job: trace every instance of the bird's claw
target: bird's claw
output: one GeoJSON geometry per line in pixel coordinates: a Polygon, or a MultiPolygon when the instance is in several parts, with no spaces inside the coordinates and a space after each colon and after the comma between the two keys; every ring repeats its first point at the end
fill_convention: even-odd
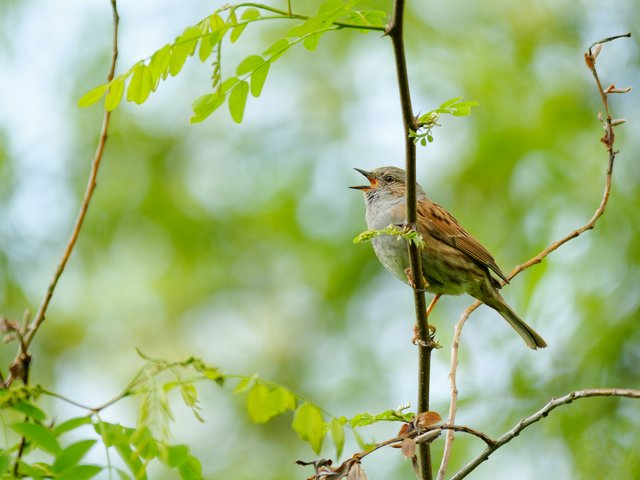
{"type": "Polygon", "coordinates": [[[416,285],[412,274],[411,267],[407,267],[404,271],[405,275],[406,275],[409,286],[419,293],[423,293],[427,292],[427,287],[428,289],[429,285],[427,281],[424,277],[425,276],[422,277],[424,288],[418,288],[416,285]]]}
{"type": "Polygon", "coordinates": [[[429,332],[427,341],[423,340],[420,336],[419,328],[417,322],[413,327],[414,335],[411,341],[413,345],[416,345],[424,347],[428,347],[432,349],[437,349],[442,348],[440,344],[435,340],[436,327],[432,324],[428,324],[428,328],[429,332]]]}

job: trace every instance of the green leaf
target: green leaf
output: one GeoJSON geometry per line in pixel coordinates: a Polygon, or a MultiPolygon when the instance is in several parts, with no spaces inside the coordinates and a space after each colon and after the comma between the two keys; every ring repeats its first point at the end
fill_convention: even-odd
{"type": "Polygon", "coordinates": [[[114,110],[120,103],[123,95],[124,89],[124,78],[118,77],[111,82],[105,101],[105,109],[110,112],[114,110]]]}
{"type": "Polygon", "coordinates": [[[241,24],[236,26],[232,28],[231,33],[229,38],[231,43],[235,43],[239,38],[246,27],[248,23],[243,23],[241,24]]]}
{"type": "Polygon", "coordinates": [[[367,443],[355,429],[352,429],[352,432],[356,441],[358,445],[362,450],[367,451],[371,450],[375,444],[371,443],[367,443]]]}
{"type": "Polygon", "coordinates": [[[0,474],[3,474],[7,472],[11,466],[11,458],[9,455],[2,453],[4,454],[0,454],[0,474]]]}
{"type": "Polygon", "coordinates": [[[181,383],[181,394],[184,402],[187,406],[192,407],[197,405],[198,401],[198,395],[197,388],[193,384],[187,383],[181,383]]]}
{"type": "Polygon", "coordinates": [[[339,458],[341,456],[344,446],[345,441],[344,426],[344,422],[343,422],[336,418],[333,418],[329,424],[329,430],[334,443],[336,447],[336,458],[339,458]]]}
{"type": "Polygon", "coordinates": [[[99,101],[106,92],[109,84],[105,84],[97,87],[84,94],[78,101],[78,107],[87,107],[94,104],[99,101]]]}
{"type": "Polygon", "coordinates": [[[444,102],[440,105],[439,109],[446,109],[456,103],[460,101],[463,97],[459,96],[460,97],[455,97],[448,100],[444,102]]]}
{"type": "Polygon", "coordinates": [[[280,39],[273,44],[266,50],[263,53],[263,55],[267,56],[269,61],[274,61],[276,60],[285,53],[287,49],[291,46],[290,42],[286,39],[280,39]]]}
{"type": "Polygon", "coordinates": [[[250,419],[256,423],[264,423],[273,417],[286,411],[295,409],[296,405],[296,399],[294,395],[286,389],[278,387],[272,390],[261,383],[255,383],[247,395],[246,404],[250,419]]]}
{"type": "Polygon", "coordinates": [[[468,106],[459,106],[451,113],[455,116],[461,117],[464,116],[469,116],[471,113],[471,108],[468,106]]]}
{"type": "Polygon", "coordinates": [[[121,480],[131,480],[132,477],[126,472],[123,470],[119,468],[115,467],[115,469],[119,476],[121,480]]]}
{"type": "Polygon", "coordinates": [[[202,467],[200,462],[195,456],[189,455],[186,461],[183,465],[179,467],[180,478],[183,480],[203,480],[202,467]]]}
{"type": "Polygon", "coordinates": [[[197,45],[199,37],[201,37],[201,31],[196,27],[192,26],[186,28],[182,34],[175,40],[169,64],[169,71],[172,76],[176,76],[181,71],[188,56],[193,54],[197,45]]]}
{"type": "Polygon", "coordinates": [[[236,70],[236,74],[239,76],[246,74],[255,70],[265,63],[265,60],[261,56],[257,55],[251,55],[240,62],[236,70]]]}
{"type": "Polygon", "coordinates": [[[239,81],[240,80],[236,77],[231,77],[222,82],[220,88],[223,93],[226,93],[234,87],[239,81]]]}
{"type": "Polygon", "coordinates": [[[135,448],[135,455],[146,460],[150,460],[159,455],[159,449],[156,441],[153,437],[149,428],[145,426],[142,426],[133,433],[130,438],[130,442],[135,448]]]}
{"type": "Polygon", "coordinates": [[[154,86],[154,91],[160,78],[166,78],[170,61],[171,59],[172,48],[170,44],[167,44],[153,54],[148,65],[149,71],[150,71],[154,86]]]}
{"type": "Polygon", "coordinates": [[[387,24],[388,14],[384,11],[369,10],[371,11],[365,11],[363,12],[366,24],[374,26],[383,27],[387,24]]]}
{"type": "Polygon", "coordinates": [[[11,408],[25,414],[25,415],[39,421],[44,421],[46,418],[46,413],[34,404],[26,400],[21,400],[11,406],[11,408]]]}
{"type": "Polygon", "coordinates": [[[261,66],[252,72],[250,79],[250,86],[251,94],[255,97],[259,97],[261,93],[269,71],[270,66],[270,62],[266,62],[261,66]]]}
{"type": "MultiPolygon", "coordinates": [[[[34,480],[40,480],[44,478],[52,478],[55,473],[49,468],[50,466],[40,462],[30,465],[21,460],[19,469],[21,474],[25,476],[34,480]]],[[[10,478],[14,478],[13,476],[10,478]]]]}
{"type": "Polygon", "coordinates": [[[133,68],[133,74],[128,86],[127,93],[127,100],[140,105],[147,99],[153,86],[151,75],[148,68],[144,64],[140,63],[133,68]]]}
{"type": "Polygon", "coordinates": [[[190,123],[194,123],[201,122],[210,115],[225,102],[225,95],[217,93],[213,93],[211,94],[206,94],[198,98],[193,102],[192,107],[195,115],[190,118],[190,123]]]}
{"type": "Polygon", "coordinates": [[[212,51],[214,46],[216,45],[217,41],[212,40],[216,40],[213,35],[209,35],[202,38],[201,40],[199,52],[199,59],[203,62],[209,57],[212,51]]]}
{"type": "Polygon", "coordinates": [[[125,445],[129,445],[129,435],[127,431],[123,426],[106,422],[99,422],[94,425],[95,432],[100,435],[106,447],[108,447],[120,444],[125,445]]]}
{"type": "Polygon", "coordinates": [[[249,84],[245,81],[239,81],[235,87],[231,91],[228,102],[229,104],[229,109],[232,119],[237,123],[241,123],[243,118],[249,88],[249,84]]]}
{"type": "Polygon", "coordinates": [[[247,8],[247,10],[246,8],[241,16],[241,20],[254,20],[261,17],[260,12],[258,9],[254,8],[247,8]]]}
{"type": "Polygon", "coordinates": [[[243,393],[248,390],[250,386],[251,386],[256,378],[256,375],[254,375],[250,377],[246,377],[240,380],[236,386],[233,391],[234,394],[238,394],[243,393]]]}
{"type": "Polygon", "coordinates": [[[115,446],[116,450],[131,472],[136,480],[147,480],[146,469],[146,464],[142,463],[140,459],[136,453],[126,444],[116,444],[115,446]]]}
{"type": "Polygon", "coordinates": [[[209,18],[209,23],[211,27],[212,30],[220,30],[225,29],[226,25],[224,20],[222,18],[218,13],[213,13],[209,18]]]}
{"type": "Polygon", "coordinates": [[[54,427],[53,430],[56,436],[58,436],[64,433],[75,429],[79,427],[84,425],[91,424],[92,422],[91,418],[87,416],[83,416],[70,419],[54,427]]]}
{"type": "Polygon", "coordinates": [[[55,472],[64,472],[72,467],[76,466],[96,442],[96,440],[84,440],[73,444],[65,448],[57,457],[53,465],[55,472]]]}
{"type": "Polygon", "coordinates": [[[47,452],[57,455],[62,451],[55,435],[52,431],[45,427],[34,423],[25,422],[12,425],[11,428],[31,442],[34,445],[47,452]]]}
{"type": "Polygon", "coordinates": [[[293,421],[292,426],[301,439],[309,442],[315,453],[319,454],[321,449],[325,432],[324,427],[325,425],[323,421],[322,414],[318,407],[309,403],[305,403],[296,410],[293,421]]]}
{"type": "Polygon", "coordinates": [[[187,460],[189,453],[189,448],[184,445],[177,445],[173,446],[166,446],[165,448],[161,448],[161,455],[160,457],[163,463],[172,468],[178,468],[182,466],[187,460]]]}
{"type": "Polygon", "coordinates": [[[94,465],[79,465],[64,473],[54,478],[58,480],[86,480],[90,479],[94,477],[103,470],[103,467],[98,466],[94,465]]]}
{"type": "Polygon", "coordinates": [[[411,412],[404,414],[395,410],[388,410],[376,415],[372,415],[368,413],[357,414],[348,422],[353,428],[358,427],[365,426],[382,421],[391,421],[408,422],[413,418],[414,414],[411,412]]]}
{"type": "Polygon", "coordinates": [[[322,33],[317,33],[309,36],[304,39],[302,43],[303,43],[304,48],[305,48],[310,51],[316,51],[319,40],[322,35],[322,33]]]}
{"type": "Polygon", "coordinates": [[[393,224],[381,230],[369,230],[362,232],[353,239],[353,243],[355,244],[370,240],[375,237],[382,235],[397,236],[398,240],[402,238],[413,243],[420,248],[424,247],[424,241],[421,236],[417,231],[406,228],[401,228],[393,224]]]}

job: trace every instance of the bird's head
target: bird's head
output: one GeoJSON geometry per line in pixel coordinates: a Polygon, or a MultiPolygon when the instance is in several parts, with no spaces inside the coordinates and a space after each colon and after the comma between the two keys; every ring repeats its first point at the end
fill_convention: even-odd
{"type": "MultiPolygon", "coordinates": [[[[371,171],[367,171],[357,168],[354,169],[365,176],[369,181],[370,185],[356,186],[349,187],[365,192],[366,198],[382,196],[404,197],[406,193],[406,176],[405,171],[397,167],[391,166],[386,166],[377,168],[371,171]]],[[[419,198],[425,196],[424,192],[420,186],[416,184],[417,188],[417,193],[419,198]]]]}

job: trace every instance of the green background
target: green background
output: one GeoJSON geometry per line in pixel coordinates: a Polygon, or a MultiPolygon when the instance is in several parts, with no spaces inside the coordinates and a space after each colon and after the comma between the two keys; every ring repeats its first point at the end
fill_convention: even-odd
{"type": "MultiPolygon", "coordinates": [[[[208,90],[211,67],[192,58],[178,78],[167,81],[142,107],[127,104],[115,111],[97,190],[82,233],[33,348],[33,381],[83,403],[98,404],[118,393],[142,363],[135,350],[170,360],[196,354],[227,372],[262,375],[303,394],[336,415],[376,412],[416,400],[416,349],[411,344],[413,317],[411,291],[382,269],[368,244],[353,245],[350,240],[365,228],[362,195],[346,188],[362,181],[352,169],[404,164],[402,127],[390,40],[375,34],[340,31],[323,36],[316,53],[296,47],[274,64],[260,99],[249,99],[243,125],[234,125],[224,107],[200,125],[188,125],[191,101],[208,90]]],[[[506,272],[552,242],[588,221],[600,201],[607,158],[596,113],[603,108],[582,55],[591,42],[637,28],[640,8],[635,0],[455,2],[407,2],[406,45],[415,111],[425,112],[456,95],[481,102],[470,118],[444,118],[433,145],[418,150],[418,179],[430,196],[450,210],[493,254],[506,272]]],[[[637,387],[640,370],[640,178],[637,94],[611,97],[613,116],[629,119],[617,132],[618,155],[610,204],[599,225],[517,278],[503,293],[509,302],[550,344],[547,350],[530,352],[494,311],[482,306],[464,328],[458,377],[458,421],[497,436],[555,396],[588,387],[637,387]]],[[[0,105],[0,315],[19,320],[25,308],[35,310],[64,247],[83,192],[101,121],[100,107],[78,110],[76,100],[104,79],[109,61],[111,20],[108,2],[35,1],[0,4],[0,71],[4,88],[0,105]]],[[[633,478],[640,469],[640,406],[632,400],[589,399],[564,407],[505,447],[477,470],[474,478],[633,478]]],[[[173,438],[188,443],[202,462],[208,478],[304,478],[312,473],[294,465],[296,459],[311,460],[315,455],[292,431],[288,414],[265,425],[250,425],[241,399],[215,386],[202,386],[202,425],[177,401],[173,438]]],[[[222,4],[208,2],[121,2],[121,73],[222,4]]],[[[442,300],[432,317],[442,349],[433,356],[432,409],[447,415],[449,390],[447,377],[452,327],[471,299],[462,297],[442,300]]],[[[606,45],[598,60],[603,83],[637,87],[640,60],[636,37],[606,45]]],[[[289,28],[285,21],[251,25],[236,46],[225,45],[223,69],[231,72],[245,55],[262,51],[289,28]]],[[[413,478],[410,465],[391,449],[373,454],[363,463],[371,478],[413,478]]],[[[450,473],[484,448],[480,441],[457,436],[450,473]]],[[[135,400],[125,400],[104,413],[106,419],[135,423],[135,400]]],[[[387,424],[361,431],[367,440],[390,438],[399,427],[387,424]]],[[[80,413],[66,404],[45,400],[60,420],[80,413]]],[[[318,2],[294,1],[294,9],[311,14],[318,2]]],[[[14,344],[0,349],[3,366],[13,358],[14,344]]],[[[369,7],[390,11],[390,2],[365,2],[369,7]]],[[[346,456],[358,448],[349,436],[346,456]]],[[[441,439],[433,447],[439,460],[441,439]]],[[[103,462],[97,447],[92,458],[103,462]]]]}

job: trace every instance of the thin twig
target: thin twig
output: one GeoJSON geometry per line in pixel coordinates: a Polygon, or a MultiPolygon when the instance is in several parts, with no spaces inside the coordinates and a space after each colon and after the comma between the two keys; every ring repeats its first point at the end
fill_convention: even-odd
{"type": "MultiPolygon", "coordinates": [[[[28,353],[28,349],[35,335],[45,319],[46,312],[58,281],[62,274],[75,245],[96,185],[96,180],[106,141],[110,117],[110,113],[105,108],[98,144],[92,165],[88,183],[80,209],[69,240],[66,246],[61,259],[47,288],[46,292],[33,321],[24,335],[20,334],[18,352],[10,368],[10,374],[3,386],[8,387],[15,380],[19,378],[26,384],[28,382],[29,366],[31,357],[28,353]],[[20,372],[17,376],[15,372],[20,372]]],[[[110,0],[113,19],[113,43],[111,64],[107,77],[107,83],[113,79],[118,55],[118,33],[119,17],[116,0],[110,0]]],[[[26,439],[22,437],[12,470],[15,477],[19,477],[19,465],[25,449],[26,439]]],[[[29,313],[25,312],[26,319],[29,313]]]]}
{"type": "Polygon", "coordinates": [[[460,480],[465,477],[470,473],[489,457],[495,451],[518,436],[524,429],[544,418],[553,410],[559,406],[569,404],[573,401],[579,399],[593,397],[607,397],[611,396],[633,398],[640,399],[640,390],[624,389],[612,389],[590,389],[575,391],[561,397],[554,398],[550,401],[542,408],[528,417],[521,419],[512,429],[508,431],[495,441],[495,444],[486,448],[480,455],[470,462],[453,476],[451,480],[460,480]]]}
{"type": "Polygon", "coordinates": [[[420,445],[430,443],[437,438],[442,430],[453,430],[472,435],[484,441],[489,446],[495,446],[497,442],[484,433],[467,426],[451,425],[443,424],[420,431],[415,428],[410,429],[408,432],[369,446],[367,449],[357,452],[337,467],[330,467],[330,463],[323,459],[316,460],[311,462],[297,460],[296,464],[303,465],[326,466],[325,469],[316,470],[316,475],[311,477],[313,479],[337,479],[347,477],[352,466],[356,463],[360,463],[363,458],[372,453],[384,447],[389,446],[396,448],[400,448],[404,439],[414,439],[416,444],[420,445]]]}
{"type": "MultiPolygon", "coordinates": [[[[454,333],[451,350],[451,366],[449,376],[451,392],[451,399],[449,409],[448,420],[449,424],[454,424],[457,410],[457,400],[458,392],[456,380],[458,361],[459,342],[462,329],[472,310],[467,308],[460,319],[456,324],[454,328],[454,333]]],[[[437,475],[437,480],[444,480],[447,466],[448,466],[455,434],[455,430],[449,430],[446,434],[442,460],[437,475]]]]}
{"type": "MultiPolygon", "coordinates": [[[[234,6],[234,8],[249,7],[260,9],[281,15],[281,18],[287,18],[294,19],[307,20],[312,17],[305,15],[292,13],[290,2],[287,10],[280,9],[264,4],[253,2],[244,2],[234,6]]],[[[331,23],[333,25],[342,28],[350,29],[367,30],[385,32],[385,27],[372,25],[362,25],[336,21],[331,23]]]]}
{"type": "Polygon", "coordinates": [[[426,441],[432,441],[433,437],[433,432],[444,430],[460,432],[467,433],[471,435],[475,436],[480,439],[488,445],[486,446],[494,446],[497,442],[484,433],[470,427],[466,426],[444,424],[432,429],[428,430],[427,432],[416,437],[416,443],[421,443],[423,438],[429,439],[426,441]]]}
{"type": "MultiPolygon", "coordinates": [[[[409,134],[417,129],[415,116],[412,109],[403,36],[404,0],[394,0],[393,14],[392,19],[386,33],[391,39],[393,45],[404,128],[406,184],[406,225],[415,230],[417,218],[416,181],[416,146],[409,134]]],[[[430,367],[432,346],[429,334],[428,319],[426,313],[425,285],[418,247],[412,242],[408,242],[408,248],[411,273],[413,280],[414,303],[419,334],[421,340],[418,344],[419,357],[418,390],[418,414],[429,410],[429,399],[430,367]]],[[[430,448],[428,444],[420,444],[419,449],[420,475],[423,480],[428,480],[432,479],[430,448]]]]}
{"type": "MultiPolygon", "coordinates": [[[[586,231],[594,228],[598,220],[604,213],[610,196],[613,166],[617,152],[613,148],[615,139],[609,107],[607,93],[603,88],[595,68],[596,58],[599,51],[591,51],[594,47],[619,38],[630,37],[630,33],[606,38],[591,45],[585,55],[586,64],[594,77],[598,91],[602,100],[606,115],[604,126],[605,134],[602,140],[608,152],[608,164],[605,176],[605,184],[600,203],[592,216],[586,224],[553,243],[526,262],[514,268],[507,277],[509,281],[523,271],[534,265],[541,263],[543,259],[566,243],[576,238],[586,231]]],[[[451,364],[449,376],[450,380],[451,396],[448,420],[449,424],[454,424],[457,410],[457,398],[458,392],[456,384],[456,374],[458,363],[458,353],[461,333],[464,325],[469,316],[483,303],[476,301],[464,311],[455,327],[451,351],[451,364]]],[[[454,430],[447,432],[441,464],[438,473],[437,480],[443,480],[450,457],[454,436],[454,430]]]]}
{"type": "MultiPolygon", "coordinates": [[[[69,259],[75,245],[87,213],[88,208],[97,184],[96,181],[106,142],[111,113],[105,109],[96,152],[93,160],[88,182],[78,215],[61,259],[53,275],[34,319],[24,339],[24,351],[26,352],[38,330],[46,318],[46,313],[55,289],[69,259]]],[[[110,0],[113,14],[113,44],[111,64],[107,77],[107,83],[113,79],[118,55],[118,32],[119,18],[116,0],[110,0]]]]}

